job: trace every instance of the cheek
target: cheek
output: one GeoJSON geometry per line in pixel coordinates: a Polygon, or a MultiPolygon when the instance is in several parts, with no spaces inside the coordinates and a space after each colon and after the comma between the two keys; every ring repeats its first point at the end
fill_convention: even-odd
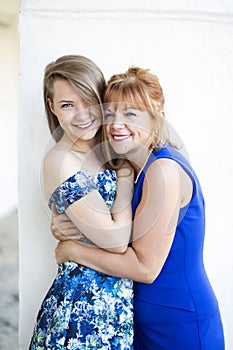
{"type": "Polygon", "coordinates": [[[90,114],[94,117],[98,119],[101,119],[102,121],[102,115],[101,110],[97,107],[90,107],[90,114]]]}
{"type": "Polygon", "coordinates": [[[155,128],[151,121],[150,120],[143,123],[138,124],[140,123],[138,123],[137,127],[139,134],[143,135],[143,136],[152,134],[155,128]]]}
{"type": "Polygon", "coordinates": [[[103,120],[101,116],[102,115],[97,115],[95,118],[97,124],[99,125],[103,125],[103,120]]]}
{"type": "Polygon", "coordinates": [[[109,124],[105,124],[104,126],[107,139],[108,138],[110,137],[110,129],[111,129],[109,124]]]}
{"type": "Polygon", "coordinates": [[[62,117],[59,115],[57,115],[58,120],[61,126],[68,124],[67,123],[67,118],[62,117]]]}
{"type": "Polygon", "coordinates": [[[63,125],[71,123],[74,118],[74,116],[72,112],[70,111],[65,111],[63,112],[61,114],[61,112],[57,114],[57,117],[60,123],[61,124],[65,124],[63,125]]]}

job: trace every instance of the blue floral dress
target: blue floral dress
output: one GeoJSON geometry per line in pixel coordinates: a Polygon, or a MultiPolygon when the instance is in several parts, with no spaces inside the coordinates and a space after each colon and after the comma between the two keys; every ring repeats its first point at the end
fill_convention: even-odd
{"type": "MultiPolygon", "coordinates": [[[[109,276],[73,262],[68,261],[58,266],[58,273],[41,306],[37,319],[30,345],[30,350],[38,350],[47,349],[52,350],[77,349],[81,350],[102,349],[122,350],[133,349],[133,281],[109,276]]],[[[86,171],[79,171],[60,185],[52,194],[49,205],[54,202],[59,213],[63,213],[70,204],[86,195],[93,189],[97,189],[105,201],[110,210],[116,195],[116,174],[114,170],[105,169],[92,178],[86,171]]]]}

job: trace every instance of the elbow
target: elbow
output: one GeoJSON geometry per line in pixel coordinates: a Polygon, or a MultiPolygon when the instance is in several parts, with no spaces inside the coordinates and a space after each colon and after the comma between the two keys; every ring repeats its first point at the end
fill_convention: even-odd
{"type": "Polygon", "coordinates": [[[155,280],[157,278],[152,277],[154,276],[149,275],[146,275],[142,276],[142,278],[139,278],[141,279],[137,281],[145,284],[152,284],[155,280]]]}
{"type": "Polygon", "coordinates": [[[144,283],[147,284],[152,284],[155,280],[157,276],[153,275],[155,274],[151,275],[152,274],[148,275],[144,283]]]}
{"type": "Polygon", "coordinates": [[[143,283],[147,284],[151,284],[156,280],[159,275],[161,271],[163,266],[162,264],[157,264],[159,265],[149,263],[148,262],[143,264],[141,261],[140,268],[140,272],[137,277],[137,281],[143,283]]]}
{"type": "Polygon", "coordinates": [[[158,276],[158,273],[155,273],[155,271],[147,270],[145,271],[141,274],[139,278],[137,278],[137,281],[145,284],[151,284],[155,281],[158,276]]]}

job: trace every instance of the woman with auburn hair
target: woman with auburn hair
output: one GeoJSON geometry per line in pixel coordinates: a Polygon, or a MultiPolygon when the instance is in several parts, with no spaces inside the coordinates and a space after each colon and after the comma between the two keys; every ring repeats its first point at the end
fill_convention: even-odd
{"type": "MultiPolygon", "coordinates": [[[[188,161],[168,138],[164,131],[164,96],[158,78],[148,70],[132,67],[126,73],[114,75],[108,83],[104,96],[105,108],[105,134],[111,147],[108,151],[108,158],[111,163],[112,151],[131,162],[135,172],[135,185],[132,205],[133,211],[133,222],[132,243],[123,254],[115,254],[99,248],[85,247],[70,240],[59,242],[56,251],[56,257],[58,264],[68,260],[74,261],[109,275],[134,280],[134,349],[141,350],[215,350],[224,350],[224,337],[218,303],[206,273],[203,261],[203,249],[205,230],[205,209],[204,200],[199,180],[188,161]]],[[[65,229],[64,218],[54,213],[55,236],[59,237],[59,229],[65,229]]]]}

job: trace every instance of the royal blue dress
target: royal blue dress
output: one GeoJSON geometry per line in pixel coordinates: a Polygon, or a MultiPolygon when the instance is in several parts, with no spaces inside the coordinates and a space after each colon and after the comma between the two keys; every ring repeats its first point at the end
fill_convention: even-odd
{"type": "Polygon", "coordinates": [[[206,274],[203,262],[203,247],[205,231],[205,215],[204,200],[199,182],[192,168],[183,156],[171,147],[167,146],[158,151],[154,150],[149,159],[135,186],[133,202],[133,211],[134,215],[141,198],[145,173],[151,163],[160,158],[169,158],[177,162],[191,178],[193,185],[193,194],[190,203],[180,210],[178,224],[173,243],[165,263],[159,275],[152,284],[147,284],[135,282],[134,307],[134,350],[224,350],[224,338],[222,324],[218,304],[214,293],[206,274]]]}
{"type": "MultiPolygon", "coordinates": [[[[40,350],[44,349],[55,350],[90,350],[103,349],[120,350],[133,349],[133,281],[127,279],[112,277],[73,262],[67,262],[59,265],[57,275],[43,302],[39,311],[30,346],[30,350],[40,350]]],[[[79,171],[60,185],[51,196],[50,205],[54,202],[59,213],[63,213],[67,207],[75,201],[80,199],[94,189],[97,189],[110,209],[114,201],[116,192],[116,171],[107,169],[100,172],[94,178],[85,171],[79,171]]],[[[88,239],[84,240],[89,243],[88,239]]]]}

